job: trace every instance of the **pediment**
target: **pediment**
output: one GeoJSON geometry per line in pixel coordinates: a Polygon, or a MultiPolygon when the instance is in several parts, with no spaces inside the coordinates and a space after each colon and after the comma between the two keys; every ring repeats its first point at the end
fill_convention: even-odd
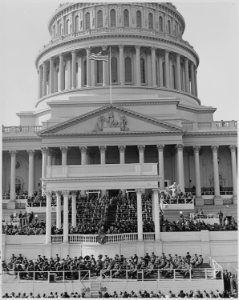
{"type": "Polygon", "coordinates": [[[171,132],[181,132],[181,130],[178,126],[143,115],[127,109],[111,105],[109,105],[93,111],[84,115],[79,116],[56,125],[42,131],[40,135],[44,136],[51,135],[67,135],[106,134],[111,133],[146,132],[160,132],[164,133],[171,132]]]}

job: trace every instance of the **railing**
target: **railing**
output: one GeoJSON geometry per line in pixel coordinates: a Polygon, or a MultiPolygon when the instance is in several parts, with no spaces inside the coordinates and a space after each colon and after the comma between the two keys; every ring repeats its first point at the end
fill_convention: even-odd
{"type": "Polygon", "coordinates": [[[63,241],[63,235],[52,235],[51,238],[51,242],[54,243],[62,243],[63,241]]]}
{"type": "MultiPolygon", "coordinates": [[[[107,234],[105,235],[107,243],[117,243],[123,241],[134,241],[138,240],[138,234],[136,233],[125,233],[121,234],[107,234]]],[[[69,233],[68,238],[69,243],[98,243],[98,234],[91,235],[75,234],[70,234],[69,233]]],[[[52,242],[56,242],[53,240],[52,238],[52,242]]],[[[55,235],[51,236],[54,237],[54,236],[55,235]]]]}
{"type": "Polygon", "coordinates": [[[194,201],[195,197],[191,198],[177,198],[179,197],[175,198],[165,199],[163,201],[163,204],[194,204],[194,201]]]}
{"type": "Polygon", "coordinates": [[[189,122],[183,123],[183,130],[194,131],[206,129],[219,130],[236,130],[237,128],[237,121],[234,120],[230,121],[226,121],[221,120],[221,121],[203,122],[189,122]]]}
{"type": "Polygon", "coordinates": [[[12,134],[29,133],[35,133],[39,132],[44,128],[41,126],[23,126],[19,125],[21,126],[2,126],[2,132],[5,133],[12,134]]]}
{"type": "Polygon", "coordinates": [[[3,282],[7,275],[10,276],[15,276],[18,282],[25,281],[57,282],[74,281],[89,281],[95,279],[102,281],[113,281],[114,279],[121,280],[151,281],[176,280],[196,280],[200,279],[209,280],[218,280],[222,279],[221,275],[222,273],[222,269],[205,268],[181,269],[138,269],[136,268],[132,270],[126,270],[116,269],[95,271],[87,270],[78,270],[40,271],[3,271],[3,282]],[[217,275],[219,271],[220,272],[220,276],[217,275]]]}
{"type": "Polygon", "coordinates": [[[149,233],[143,233],[143,240],[155,240],[155,233],[153,232],[149,233]]]}

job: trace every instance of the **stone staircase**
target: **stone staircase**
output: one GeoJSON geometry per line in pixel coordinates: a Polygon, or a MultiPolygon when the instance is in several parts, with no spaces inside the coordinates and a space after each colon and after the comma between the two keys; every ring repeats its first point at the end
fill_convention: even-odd
{"type": "Polygon", "coordinates": [[[90,287],[90,297],[93,298],[99,298],[99,293],[101,290],[101,283],[98,281],[92,281],[90,287]]]}

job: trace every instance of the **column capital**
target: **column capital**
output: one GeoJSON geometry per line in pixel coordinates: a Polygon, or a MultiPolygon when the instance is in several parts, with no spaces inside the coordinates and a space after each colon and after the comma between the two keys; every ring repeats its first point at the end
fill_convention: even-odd
{"type": "Polygon", "coordinates": [[[139,194],[143,195],[141,194],[143,193],[142,189],[138,188],[140,189],[136,189],[136,193],[139,194]]]}
{"type": "Polygon", "coordinates": [[[160,189],[158,188],[154,188],[152,189],[153,193],[159,193],[160,191],[160,189]]]}
{"type": "Polygon", "coordinates": [[[87,146],[80,146],[79,148],[81,152],[86,152],[87,150],[87,146]]]}
{"type": "Polygon", "coordinates": [[[157,145],[156,146],[158,150],[163,150],[165,146],[164,144],[159,144],[157,145]]]}
{"type": "Polygon", "coordinates": [[[45,189],[44,194],[46,197],[50,197],[52,195],[52,191],[46,190],[45,189]]]}
{"type": "Polygon", "coordinates": [[[196,145],[198,146],[193,146],[194,152],[199,152],[200,148],[200,146],[196,145]]]}
{"type": "Polygon", "coordinates": [[[49,149],[50,148],[45,147],[41,147],[41,151],[46,154],[48,153],[49,149]]]}
{"type": "Polygon", "coordinates": [[[219,147],[219,145],[212,145],[211,148],[213,152],[217,152],[219,147]]]}
{"type": "Polygon", "coordinates": [[[63,191],[62,192],[62,193],[64,197],[67,196],[68,198],[69,194],[69,191],[65,190],[63,191]]]}
{"type": "Polygon", "coordinates": [[[76,191],[71,191],[71,195],[72,197],[76,197],[77,194],[76,191]]]}
{"type": "Polygon", "coordinates": [[[106,150],[106,146],[99,146],[100,151],[105,151],[106,150]]]}
{"type": "Polygon", "coordinates": [[[137,145],[139,151],[144,151],[145,147],[145,145],[137,145]]]}
{"type": "Polygon", "coordinates": [[[59,148],[61,149],[60,150],[63,152],[67,152],[68,148],[67,146],[63,146],[59,148]]]}
{"type": "Polygon", "coordinates": [[[29,154],[34,154],[35,152],[35,150],[31,149],[32,150],[27,150],[28,154],[31,155],[29,154]]]}
{"type": "Polygon", "coordinates": [[[55,191],[57,197],[61,197],[62,193],[61,191],[55,191]]]}
{"type": "Polygon", "coordinates": [[[17,152],[16,150],[10,150],[9,152],[11,156],[15,156],[17,152]]]}
{"type": "Polygon", "coordinates": [[[184,145],[182,144],[177,144],[176,147],[178,150],[183,150],[184,145]]]}
{"type": "Polygon", "coordinates": [[[118,147],[119,151],[125,151],[126,146],[124,145],[119,145],[118,147]]]}
{"type": "Polygon", "coordinates": [[[237,146],[235,145],[229,145],[230,150],[232,151],[236,151],[237,146]]]}
{"type": "Polygon", "coordinates": [[[71,51],[72,54],[76,54],[76,49],[75,49],[71,51]]]}

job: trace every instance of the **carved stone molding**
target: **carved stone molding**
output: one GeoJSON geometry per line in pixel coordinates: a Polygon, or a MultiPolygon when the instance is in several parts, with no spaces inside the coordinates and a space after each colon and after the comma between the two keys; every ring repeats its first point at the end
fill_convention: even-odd
{"type": "Polygon", "coordinates": [[[81,152],[86,152],[87,150],[87,146],[80,146],[79,148],[81,152]]]}
{"type": "Polygon", "coordinates": [[[231,152],[236,151],[237,146],[233,145],[230,145],[229,147],[231,151],[231,152]]]}
{"type": "Polygon", "coordinates": [[[106,151],[106,146],[99,146],[100,152],[102,152],[106,151]]]}
{"type": "Polygon", "coordinates": [[[68,197],[69,195],[69,191],[65,190],[61,192],[63,193],[62,194],[64,197],[68,197]]]}
{"type": "Polygon", "coordinates": [[[178,150],[183,150],[184,146],[183,144],[177,144],[176,147],[178,150]]]}
{"type": "Polygon", "coordinates": [[[68,147],[67,146],[64,146],[60,147],[60,149],[61,151],[66,153],[68,149],[68,147]]]}
{"type": "Polygon", "coordinates": [[[159,144],[158,146],[157,144],[157,149],[163,151],[165,146],[164,144],[159,144]]]}
{"type": "Polygon", "coordinates": [[[10,150],[9,152],[11,156],[16,156],[17,151],[15,150],[10,150]]]}
{"type": "Polygon", "coordinates": [[[120,152],[124,152],[126,147],[125,145],[122,145],[118,146],[120,152]]]}
{"type": "Polygon", "coordinates": [[[200,146],[193,146],[194,152],[199,152],[200,148],[200,146]]]}
{"type": "Polygon", "coordinates": [[[144,151],[145,147],[145,145],[139,145],[137,146],[139,151],[144,151]]]}
{"type": "Polygon", "coordinates": [[[211,147],[211,148],[213,152],[217,152],[219,147],[218,145],[214,145],[212,146],[211,147]]]}

